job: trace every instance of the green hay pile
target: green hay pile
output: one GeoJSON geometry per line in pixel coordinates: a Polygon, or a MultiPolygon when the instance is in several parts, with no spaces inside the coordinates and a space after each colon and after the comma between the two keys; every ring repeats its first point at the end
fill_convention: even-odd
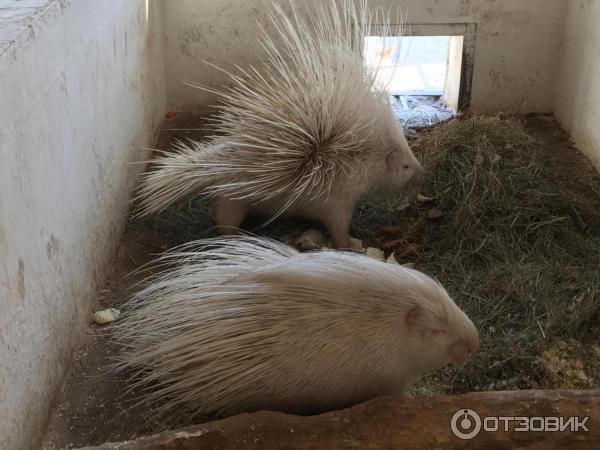
{"type": "Polygon", "coordinates": [[[420,237],[422,248],[416,260],[417,268],[439,279],[456,301],[471,317],[481,333],[482,347],[477,357],[460,371],[446,371],[441,380],[448,391],[569,387],[598,387],[600,383],[600,347],[596,345],[600,336],[600,200],[598,180],[578,181],[559,164],[550,162],[548,153],[528,134],[517,120],[494,116],[450,121],[425,134],[422,148],[417,154],[429,172],[429,179],[423,189],[426,194],[436,198],[436,207],[445,214],[441,222],[430,222],[420,237]]]}

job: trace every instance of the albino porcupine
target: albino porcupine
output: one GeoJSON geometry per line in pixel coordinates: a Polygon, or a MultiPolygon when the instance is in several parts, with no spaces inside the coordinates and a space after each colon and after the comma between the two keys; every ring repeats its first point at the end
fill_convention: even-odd
{"type": "Polygon", "coordinates": [[[281,214],[304,217],[322,222],[332,235],[334,247],[355,249],[358,243],[348,236],[351,217],[356,204],[368,194],[374,192],[401,193],[409,182],[421,179],[423,170],[411,151],[401,128],[393,116],[385,87],[376,82],[377,71],[365,66],[362,56],[365,36],[400,34],[390,23],[389,15],[379,10],[371,14],[364,1],[357,6],[350,0],[342,0],[340,7],[334,1],[318,2],[301,12],[291,0],[289,14],[275,4],[269,16],[271,34],[263,30],[262,43],[268,59],[260,68],[238,69],[239,74],[228,73],[232,85],[221,92],[203,88],[219,96],[221,103],[215,122],[215,135],[202,142],[179,143],[176,153],[164,155],[153,161],[152,169],[144,175],[137,199],[140,204],[139,215],[159,212],[182,197],[195,194],[213,198],[217,225],[222,233],[234,232],[250,212],[274,218],[281,214]]]}
{"type": "Polygon", "coordinates": [[[150,404],[160,403],[158,411],[184,420],[214,415],[220,416],[264,409],[298,413],[313,413],[345,407],[380,395],[401,394],[407,385],[419,376],[452,362],[461,363],[479,346],[477,329],[437,282],[420,272],[351,252],[328,251],[301,253],[279,242],[255,238],[230,236],[191,243],[161,258],[161,263],[177,263],[176,267],[158,276],[131,300],[122,319],[116,325],[115,338],[123,347],[118,368],[132,370],[136,383],[154,388],[144,389],[150,404]]]}

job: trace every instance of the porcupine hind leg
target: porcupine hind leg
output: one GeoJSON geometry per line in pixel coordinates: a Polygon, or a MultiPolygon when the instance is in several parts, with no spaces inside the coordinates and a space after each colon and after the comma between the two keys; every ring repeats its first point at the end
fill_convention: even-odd
{"type": "Polygon", "coordinates": [[[222,198],[216,200],[214,206],[214,213],[217,232],[221,235],[234,235],[239,234],[239,228],[246,217],[249,209],[245,203],[239,201],[222,198]]]}
{"type": "Polygon", "coordinates": [[[342,249],[352,249],[359,250],[362,248],[362,244],[360,240],[353,238],[349,236],[349,230],[353,208],[350,208],[349,211],[339,215],[339,211],[330,211],[324,215],[321,219],[323,223],[328,230],[332,237],[332,243],[335,248],[342,249]]]}

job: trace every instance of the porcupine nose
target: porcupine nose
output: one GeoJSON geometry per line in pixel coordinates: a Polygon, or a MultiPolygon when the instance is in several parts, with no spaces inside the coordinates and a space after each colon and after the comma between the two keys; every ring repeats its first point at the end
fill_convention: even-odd
{"type": "Polygon", "coordinates": [[[413,170],[413,174],[411,178],[411,183],[416,186],[421,186],[425,179],[425,171],[422,166],[418,163],[414,166],[413,170]]]}

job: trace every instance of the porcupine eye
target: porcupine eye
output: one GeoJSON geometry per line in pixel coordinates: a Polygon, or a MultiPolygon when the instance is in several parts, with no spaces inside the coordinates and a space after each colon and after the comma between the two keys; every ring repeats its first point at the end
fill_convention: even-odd
{"type": "Polygon", "coordinates": [[[393,169],[397,170],[400,168],[408,169],[410,167],[409,165],[404,163],[401,153],[398,151],[392,151],[387,155],[386,160],[388,166],[393,169]]]}

